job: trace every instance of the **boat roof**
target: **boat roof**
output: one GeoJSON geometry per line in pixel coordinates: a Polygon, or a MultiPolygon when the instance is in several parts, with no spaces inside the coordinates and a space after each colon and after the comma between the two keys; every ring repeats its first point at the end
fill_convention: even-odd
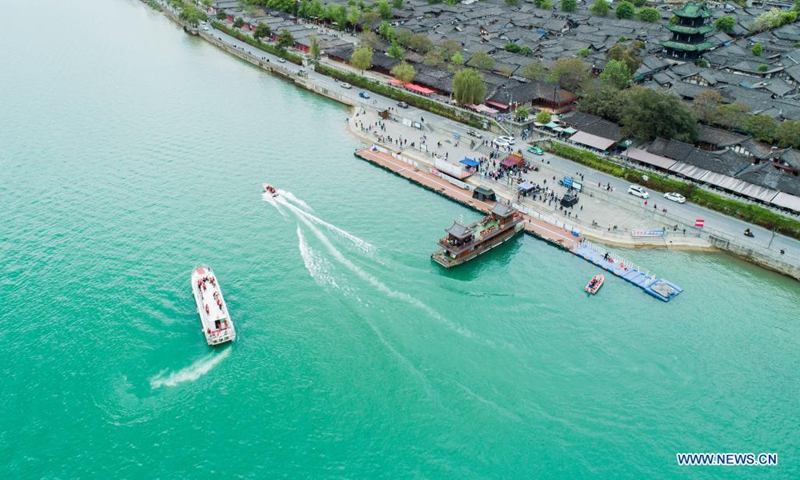
{"type": "Polygon", "coordinates": [[[502,203],[497,202],[490,212],[501,218],[506,218],[511,216],[515,213],[514,209],[502,203]]]}
{"type": "Polygon", "coordinates": [[[447,233],[452,236],[459,239],[464,239],[472,235],[473,235],[473,231],[467,227],[457,222],[455,222],[450,228],[446,229],[447,233]]]}

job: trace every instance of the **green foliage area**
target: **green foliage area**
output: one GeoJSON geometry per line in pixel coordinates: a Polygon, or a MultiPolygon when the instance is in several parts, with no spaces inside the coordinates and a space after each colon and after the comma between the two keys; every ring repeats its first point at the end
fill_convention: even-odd
{"type": "Polygon", "coordinates": [[[590,13],[595,16],[606,17],[610,10],[610,5],[604,0],[595,0],[594,4],[589,9],[590,13]]]}
{"type": "Polygon", "coordinates": [[[404,55],[404,50],[394,41],[387,52],[388,56],[389,56],[398,60],[402,60],[404,55]]]}
{"type": "Polygon", "coordinates": [[[771,142],[778,125],[774,119],[766,115],[760,114],[747,117],[744,122],[743,129],[759,141],[771,142]]]}
{"type": "Polygon", "coordinates": [[[797,20],[798,11],[783,11],[774,7],[773,9],[758,16],[751,25],[750,28],[753,31],[762,31],[796,22],[797,20]]]}
{"type": "Polygon", "coordinates": [[[382,19],[387,20],[392,19],[394,15],[393,14],[391,5],[387,1],[383,0],[376,3],[378,13],[382,19]]]}
{"type": "Polygon", "coordinates": [[[490,56],[486,53],[482,52],[478,52],[471,57],[469,61],[470,65],[482,70],[491,70],[495,64],[495,60],[490,56]]]}
{"type": "Polygon", "coordinates": [[[549,71],[548,77],[548,81],[558,85],[570,91],[574,92],[578,91],[591,76],[590,66],[583,61],[577,58],[562,58],[554,62],[549,71]]]}
{"type": "Polygon", "coordinates": [[[633,183],[637,183],[653,190],[664,192],[675,191],[685,196],[687,200],[710,209],[744,220],[795,238],[800,238],[800,222],[786,217],[759,206],[734,200],[697,188],[688,183],[647,172],[648,180],[644,180],[641,173],[602,159],[593,153],[556,142],[551,142],[547,149],[551,153],[577,162],[599,171],[625,179],[633,183]]]}
{"type": "Polygon", "coordinates": [[[523,67],[521,71],[521,75],[528,80],[535,81],[542,80],[545,76],[545,70],[543,64],[538,60],[534,60],[523,67]]]}
{"type": "Polygon", "coordinates": [[[549,112],[542,110],[541,111],[537,113],[535,120],[537,122],[541,124],[548,124],[552,120],[552,116],[549,112]]]}
{"type": "Polygon", "coordinates": [[[788,120],[781,123],[776,130],[774,134],[774,138],[775,140],[781,148],[792,147],[796,149],[800,149],[800,121],[796,120],[788,120]]]}
{"type": "Polygon", "coordinates": [[[590,54],[591,53],[590,49],[586,48],[583,48],[577,51],[577,56],[582,57],[584,57],[590,54]]]}
{"type": "Polygon", "coordinates": [[[271,36],[271,28],[269,25],[259,22],[254,32],[253,31],[253,36],[259,39],[264,38],[271,36]]]}
{"type": "Polygon", "coordinates": [[[599,77],[600,81],[608,84],[617,89],[623,89],[629,86],[632,80],[632,74],[625,62],[621,60],[611,60],[606,65],[603,71],[599,77]]]}
{"type": "Polygon", "coordinates": [[[409,47],[413,34],[410,30],[406,29],[397,30],[395,36],[396,40],[400,46],[407,48],[409,47]]]}
{"type": "Polygon", "coordinates": [[[396,9],[401,10],[404,8],[404,0],[393,0],[392,4],[396,9]]]}
{"type": "Polygon", "coordinates": [[[695,141],[699,133],[699,128],[692,111],[682,102],[678,96],[667,92],[662,92],[640,87],[624,91],[624,106],[620,120],[625,136],[642,140],[651,140],[657,137],[672,138],[689,143],[695,141]]]}
{"type": "Polygon", "coordinates": [[[757,43],[752,47],[751,51],[754,56],[761,56],[763,52],[763,48],[761,44],[757,43]]]}
{"type": "Polygon", "coordinates": [[[659,11],[653,8],[641,8],[636,14],[637,18],[641,21],[649,23],[658,23],[661,19],[661,15],[659,11]]]}
{"type": "Polygon", "coordinates": [[[372,65],[373,52],[371,48],[367,47],[361,47],[353,52],[350,59],[350,64],[355,68],[362,71],[362,72],[371,67],[372,65]]]}
{"type": "Polygon", "coordinates": [[[723,16],[716,20],[713,25],[716,30],[726,33],[730,33],[734,30],[736,23],[735,19],[730,16],[723,16]]]}
{"type": "Polygon", "coordinates": [[[413,66],[405,62],[402,62],[391,69],[391,74],[397,79],[404,83],[407,83],[412,81],[416,74],[416,71],[413,66]]]}
{"type": "Polygon", "coordinates": [[[622,0],[624,1],[619,2],[615,10],[615,14],[618,19],[627,19],[633,17],[635,13],[635,8],[633,4],[626,0],[622,0]]]}
{"type": "Polygon", "coordinates": [[[236,28],[240,28],[244,25],[244,21],[241,17],[237,17],[234,21],[233,23],[233,27],[236,28]]]}
{"type": "Polygon", "coordinates": [[[453,94],[456,101],[463,105],[466,104],[479,104],[483,102],[487,89],[483,77],[480,73],[473,69],[461,69],[453,78],[453,94]]]}
{"type": "Polygon", "coordinates": [[[519,106],[515,111],[515,117],[516,119],[521,121],[527,119],[530,114],[530,113],[529,109],[525,106],[519,106]]]}
{"type": "Polygon", "coordinates": [[[577,7],[577,0],[561,0],[560,5],[562,11],[564,12],[571,13],[576,11],[577,7]]]}
{"type": "Polygon", "coordinates": [[[508,6],[518,6],[519,4],[519,0],[504,0],[504,3],[508,6]]]}
{"type": "Polygon", "coordinates": [[[243,34],[238,30],[229,27],[220,22],[214,21],[212,24],[214,28],[224,32],[230,36],[235,38],[261,50],[287,60],[298,65],[302,65],[302,57],[296,54],[288,52],[287,51],[266,43],[261,42],[251,36],[243,34]]]}
{"type": "Polygon", "coordinates": [[[434,46],[433,42],[427,35],[423,34],[414,34],[410,39],[408,47],[412,50],[423,55],[433,50],[434,46]]]}
{"type": "Polygon", "coordinates": [[[148,0],[147,3],[150,7],[159,12],[163,11],[163,9],[160,4],[159,4],[153,0],[148,0]]]}
{"type": "Polygon", "coordinates": [[[643,7],[646,5],[646,0],[632,0],[633,5],[638,8],[642,8],[643,7]]]}

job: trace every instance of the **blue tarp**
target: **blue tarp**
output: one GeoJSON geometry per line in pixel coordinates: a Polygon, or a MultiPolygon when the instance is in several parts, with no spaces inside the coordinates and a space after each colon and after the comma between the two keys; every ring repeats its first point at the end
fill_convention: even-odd
{"type": "Polygon", "coordinates": [[[477,167],[481,163],[473,159],[468,158],[464,158],[464,159],[459,162],[469,167],[477,167]]]}

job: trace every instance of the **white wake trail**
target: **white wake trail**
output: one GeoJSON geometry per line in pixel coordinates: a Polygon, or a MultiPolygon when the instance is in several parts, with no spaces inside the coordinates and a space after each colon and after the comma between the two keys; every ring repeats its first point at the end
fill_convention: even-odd
{"type": "Polygon", "coordinates": [[[338,234],[366,253],[372,254],[376,250],[374,246],[368,242],[330,223],[325,221],[314,215],[309,213],[290,203],[278,197],[277,199],[278,203],[287,207],[300,216],[317,224],[322,225],[338,234]]]}
{"type": "Polygon", "coordinates": [[[298,223],[297,228],[297,233],[300,253],[306,268],[313,279],[320,285],[330,285],[338,289],[340,288],[333,277],[328,273],[330,269],[330,264],[323,258],[318,255],[309,245],[298,223]]]}
{"type": "Polygon", "coordinates": [[[185,382],[193,382],[209,372],[212,369],[230,355],[231,348],[227,348],[218,354],[214,353],[208,355],[196,361],[189,366],[175,372],[170,373],[167,377],[164,376],[166,370],[161,372],[150,380],[151,388],[155,389],[162,387],[174,387],[185,382]]]}
{"type": "Polygon", "coordinates": [[[288,217],[285,211],[279,206],[278,202],[276,202],[276,198],[270,194],[265,191],[262,195],[262,200],[270,204],[276,208],[285,220],[288,217]]]}
{"type": "Polygon", "coordinates": [[[317,227],[305,217],[301,216],[299,218],[315,235],[326,247],[336,260],[377,289],[390,297],[400,299],[424,311],[434,318],[443,323],[456,332],[468,338],[472,338],[474,336],[472,332],[456,325],[444,317],[426,304],[411,295],[393,290],[376,278],[357,266],[344,256],[317,227]]]}
{"type": "Polygon", "coordinates": [[[305,202],[297,197],[291,192],[281,189],[277,189],[279,194],[287,199],[291,202],[299,206],[307,211],[313,211],[313,208],[311,207],[305,202]]]}

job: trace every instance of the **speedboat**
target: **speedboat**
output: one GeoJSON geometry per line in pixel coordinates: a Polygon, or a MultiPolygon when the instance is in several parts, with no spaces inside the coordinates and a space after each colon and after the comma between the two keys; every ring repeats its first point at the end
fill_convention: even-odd
{"type": "Polygon", "coordinates": [[[262,185],[264,189],[264,192],[269,194],[273,197],[278,197],[278,192],[272,185],[265,183],[262,185]]]}
{"type": "Polygon", "coordinates": [[[196,301],[198,313],[201,321],[202,331],[205,336],[207,343],[211,346],[234,341],[236,336],[236,332],[221,291],[220,285],[211,269],[205,266],[193,269],[191,277],[192,290],[196,301]]]}
{"type": "Polygon", "coordinates": [[[604,282],[604,275],[600,274],[592,278],[585,288],[585,291],[593,295],[597,293],[602,286],[604,282]]]}

